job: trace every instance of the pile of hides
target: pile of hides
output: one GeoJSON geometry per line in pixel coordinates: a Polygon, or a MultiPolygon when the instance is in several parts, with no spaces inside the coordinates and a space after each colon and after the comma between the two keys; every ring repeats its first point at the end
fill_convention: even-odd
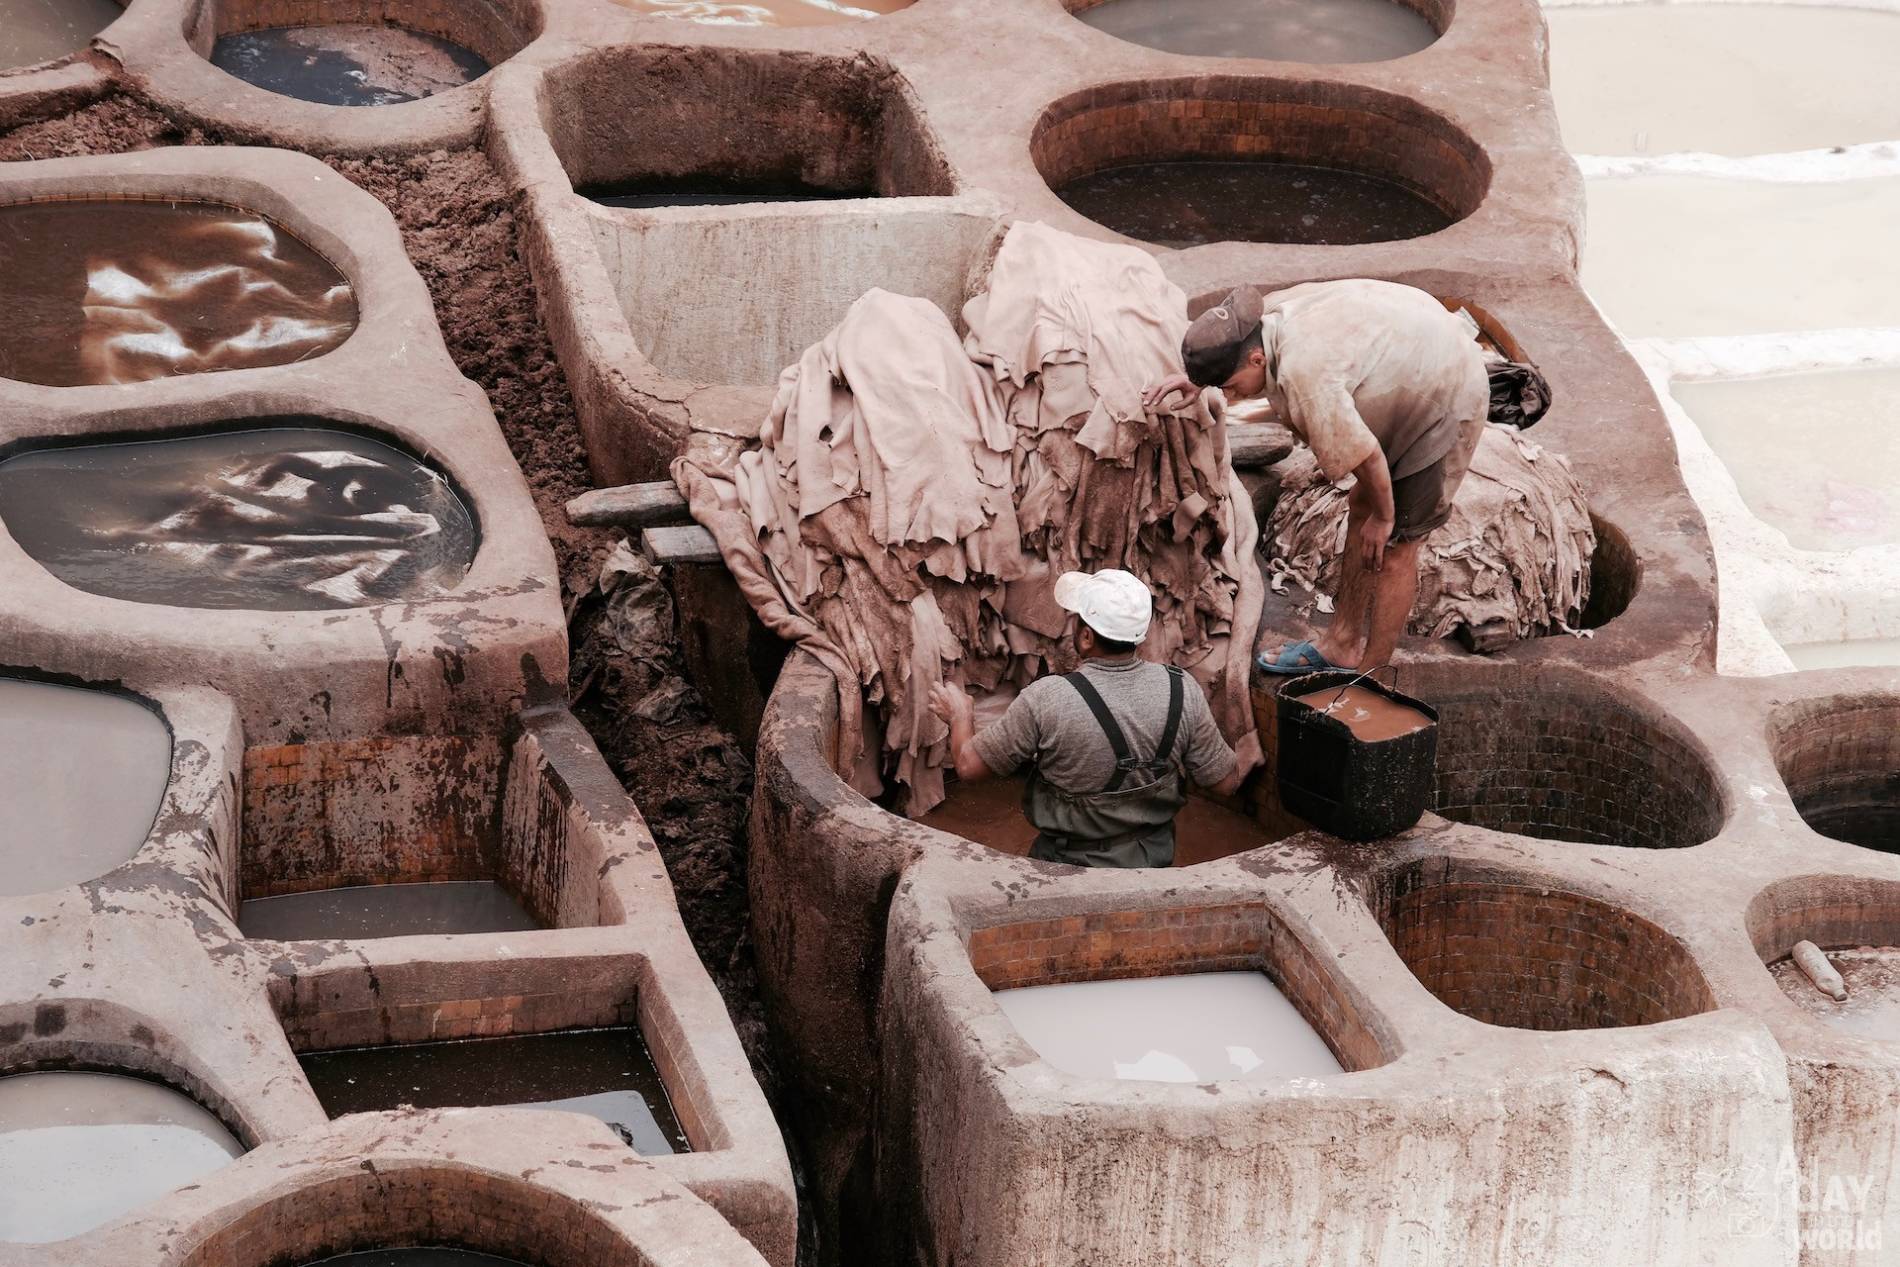
{"type": "Polygon", "coordinates": [[[927,710],[928,688],[943,680],[979,691],[979,716],[996,715],[1019,688],[1047,672],[1074,668],[1066,616],[1049,591],[1061,571],[1122,567],[1147,581],[1156,594],[1156,617],[1141,654],[1187,668],[1202,684],[1223,730],[1249,765],[1258,762],[1247,670],[1264,597],[1252,505],[1230,466],[1225,423],[1198,400],[1159,415],[1143,411],[1142,387],[1179,369],[1186,299],[1143,250],[1082,240],[1034,223],[1015,223],[996,252],[986,282],[964,308],[965,339],[931,302],[874,290],[861,297],[833,331],[784,372],[756,445],[729,457],[693,452],[675,462],[672,474],[764,624],[817,656],[841,681],[840,767],[869,796],[889,777],[903,785],[902,811],[919,816],[942,800],[948,729],[927,710]]]}
{"type": "MultiPolygon", "coordinates": [[[[1421,551],[1419,593],[1407,630],[1430,639],[1481,628],[1514,640],[1551,632],[1571,632],[1588,599],[1595,536],[1584,495],[1565,458],[1531,442],[1513,428],[1495,424],[1486,427],[1447,523],[1427,538],[1421,551]]],[[[1276,469],[1283,483],[1268,529],[1269,583],[1277,593],[1296,585],[1310,597],[1303,610],[1331,605],[1319,595],[1336,594],[1346,542],[1349,480],[1338,486],[1327,482],[1308,449],[1299,449],[1276,469]]]]}

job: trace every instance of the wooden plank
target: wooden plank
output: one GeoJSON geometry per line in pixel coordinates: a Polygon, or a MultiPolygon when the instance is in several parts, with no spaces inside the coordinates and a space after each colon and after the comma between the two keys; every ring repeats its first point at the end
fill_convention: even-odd
{"type": "Polygon", "coordinates": [[[1231,425],[1228,429],[1228,440],[1232,465],[1237,469],[1255,469],[1275,464],[1288,456],[1296,445],[1293,433],[1284,426],[1274,423],[1247,423],[1231,425]]]}
{"type": "Polygon", "coordinates": [[[711,534],[699,525],[647,527],[641,531],[641,548],[646,557],[657,565],[723,565],[724,561],[711,534]]]}
{"type": "Polygon", "coordinates": [[[644,527],[661,524],[684,523],[690,519],[688,503],[671,480],[589,490],[566,503],[566,513],[571,523],[580,526],[644,527]]]}

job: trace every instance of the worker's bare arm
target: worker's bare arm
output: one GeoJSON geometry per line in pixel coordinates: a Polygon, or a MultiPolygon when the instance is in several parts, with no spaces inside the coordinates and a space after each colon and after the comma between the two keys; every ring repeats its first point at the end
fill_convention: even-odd
{"type": "Polygon", "coordinates": [[[1217,783],[1209,786],[1208,791],[1217,796],[1229,796],[1238,791],[1245,778],[1245,772],[1237,760],[1228,775],[1217,783]]]}
{"type": "Polygon", "coordinates": [[[1145,389],[1142,398],[1144,407],[1150,410],[1158,410],[1165,401],[1177,393],[1188,393],[1190,400],[1196,391],[1195,386],[1185,373],[1175,373],[1165,377],[1145,389]]]}
{"type": "Polygon", "coordinates": [[[1381,571],[1386,548],[1394,532],[1396,514],[1390,471],[1382,449],[1374,448],[1371,454],[1352,471],[1357,481],[1349,497],[1349,505],[1365,514],[1357,541],[1352,545],[1361,551],[1366,567],[1373,572],[1381,571]]]}
{"type": "Polygon", "coordinates": [[[951,751],[958,778],[965,782],[975,782],[992,777],[993,773],[977,752],[972,741],[974,734],[974,701],[961,687],[939,682],[930,689],[928,704],[931,712],[949,726],[951,751]]]}

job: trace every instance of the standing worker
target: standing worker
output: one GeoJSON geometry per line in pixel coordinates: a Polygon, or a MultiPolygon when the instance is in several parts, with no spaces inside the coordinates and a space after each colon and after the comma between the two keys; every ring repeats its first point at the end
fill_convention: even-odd
{"type": "MultiPolygon", "coordinates": [[[[1243,285],[1191,323],[1183,342],[1184,373],[1149,387],[1143,402],[1153,409],[1177,391],[1218,386],[1230,403],[1266,394],[1277,417],[1310,446],[1326,479],[1336,482],[1353,475],[1342,577],[1332,620],[1323,635],[1259,655],[1256,665],[1270,674],[1293,675],[1331,668],[1366,671],[1388,664],[1417,598],[1420,543],[1446,521],[1493,407],[1488,369],[1469,323],[1417,288],[1370,279],[1302,284],[1267,296],[1243,285]]],[[[1548,389],[1533,368],[1508,363],[1518,421],[1534,421],[1548,405],[1548,389]]]]}
{"type": "Polygon", "coordinates": [[[973,701],[962,689],[941,683],[931,688],[929,708],[949,725],[951,750],[959,780],[973,782],[1030,767],[1022,810],[1038,831],[1030,857],[1076,865],[1131,868],[1171,866],[1175,849],[1174,820],[1187,795],[1184,773],[1219,794],[1232,793],[1242,780],[1235,754],[1220,734],[1199,683],[1177,668],[1140,660],[1135,652],[1147,634],[1154,606],[1148,587],[1127,571],[1110,569],[1091,574],[1070,571],[1057,578],[1053,593],[1056,604],[1078,616],[1073,644],[1084,665],[1074,673],[1034,681],[1017,696],[999,721],[974,734],[973,701]]]}

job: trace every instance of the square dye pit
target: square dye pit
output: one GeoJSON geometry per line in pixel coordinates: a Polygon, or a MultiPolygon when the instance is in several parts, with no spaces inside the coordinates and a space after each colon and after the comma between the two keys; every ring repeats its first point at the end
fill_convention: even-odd
{"type": "Polygon", "coordinates": [[[494,881],[450,881],[446,882],[348,886],[243,901],[238,922],[246,937],[280,941],[381,938],[414,935],[510,932],[545,928],[505,887],[494,881]]]}

